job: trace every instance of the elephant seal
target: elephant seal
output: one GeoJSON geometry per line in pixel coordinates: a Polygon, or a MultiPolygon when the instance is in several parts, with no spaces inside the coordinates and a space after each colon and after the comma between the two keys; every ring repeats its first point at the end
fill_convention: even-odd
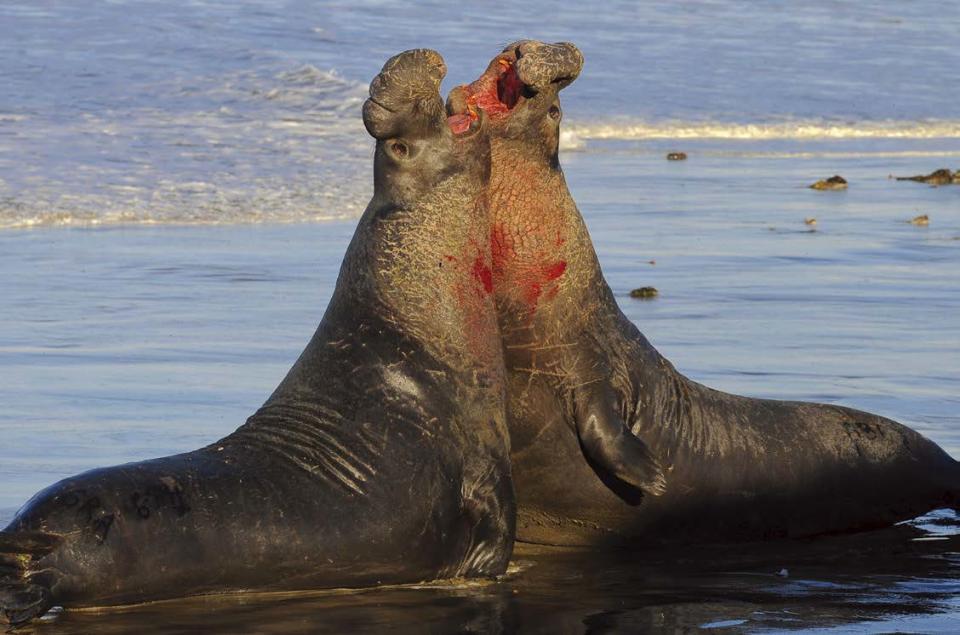
{"type": "Polygon", "coordinates": [[[953,174],[949,169],[943,168],[926,175],[918,175],[906,177],[894,177],[899,181],[911,181],[920,182],[936,186],[954,184],[960,184],[960,170],[953,174]]]}
{"type": "Polygon", "coordinates": [[[887,525],[956,502],[960,486],[959,464],[931,441],[893,421],[845,407],[747,398],[712,390],[681,375],[621,312],[602,273],[582,217],[568,190],[557,156],[561,108],[557,93],[578,76],[584,60],[574,45],[523,41],[508,46],[464,92],[489,115],[492,156],[490,204],[494,286],[508,376],[508,416],[514,484],[517,495],[519,540],[551,544],[588,545],[723,541],[806,536],[887,525]]]}
{"type": "Polygon", "coordinates": [[[0,613],[8,623],[22,623],[54,606],[104,606],[232,590],[293,590],[409,582],[448,577],[498,575],[505,570],[512,548],[515,518],[504,407],[504,373],[490,284],[488,227],[484,188],[489,175],[489,145],[481,120],[457,112],[448,120],[438,88],[446,69],[439,53],[414,49],[390,59],[372,83],[363,111],[364,124],[376,141],[374,168],[375,191],[347,251],[333,297],[314,336],[276,391],[236,432],[205,448],[184,454],[87,472],[55,484],[32,498],[0,535],[0,613]]]}

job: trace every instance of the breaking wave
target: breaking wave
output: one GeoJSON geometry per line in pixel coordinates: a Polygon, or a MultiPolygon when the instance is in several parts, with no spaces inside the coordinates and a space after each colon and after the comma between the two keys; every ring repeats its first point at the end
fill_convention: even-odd
{"type": "Polygon", "coordinates": [[[166,183],[154,188],[114,188],[102,194],[60,194],[32,192],[30,198],[0,197],[0,230],[52,226],[167,225],[208,225],[250,223],[290,223],[338,220],[359,217],[368,195],[364,190],[365,182],[354,187],[338,187],[334,184],[294,183],[276,180],[236,189],[203,182],[166,183]]]}
{"type": "Polygon", "coordinates": [[[366,96],[366,85],[309,65],[299,67],[238,72],[219,77],[204,76],[151,85],[140,95],[136,106],[119,111],[99,110],[61,120],[0,114],[0,229],[52,226],[92,226],[126,224],[200,224],[309,222],[359,217],[370,195],[372,142],[360,122],[360,108],[366,96]],[[31,162],[18,159],[24,155],[39,157],[31,162]]]}
{"type": "Polygon", "coordinates": [[[677,121],[650,122],[631,120],[611,120],[613,121],[582,124],[574,123],[568,126],[562,139],[563,148],[572,149],[582,146],[585,140],[701,139],[743,140],[915,139],[960,138],[960,120],[899,121],[895,120],[850,122],[822,120],[793,120],[763,123],[740,123],[677,121]]]}

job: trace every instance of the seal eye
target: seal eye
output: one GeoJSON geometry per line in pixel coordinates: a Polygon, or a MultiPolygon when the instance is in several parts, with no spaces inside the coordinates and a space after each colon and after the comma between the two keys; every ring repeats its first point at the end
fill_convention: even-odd
{"type": "Polygon", "coordinates": [[[409,154],[409,150],[408,146],[404,143],[400,141],[395,141],[389,144],[389,148],[395,157],[401,159],[406,159],[409,154]]]}
{"type": "Polygon", "coordinates": [[[561,114],[560,108],[555,104],[550,106],[548,110],[548,116],[555,121],[559,121],[561,114]]]}

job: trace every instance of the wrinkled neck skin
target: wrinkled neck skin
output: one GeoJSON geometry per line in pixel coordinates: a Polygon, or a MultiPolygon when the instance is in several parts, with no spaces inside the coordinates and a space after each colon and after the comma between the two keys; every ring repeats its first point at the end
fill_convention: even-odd
{"type": "MultiPolygon", "coordinates": [[[[545,376],[556,388],[607,376],[611,370],[597,360],[621,357],[626,351],[608,350],[620,346],[616,338],[603,338],[603,333],[618,332],[628,320],[622,315],[603,276],[585,224],[568,189],[558,157],[562,110],[558,93],[578,76],[583,59],[573,45],[522,41],[508,47],[491,61],[484,73],[460,93],[471,106],[483,111],[489,118],[491,169],[489,188],[493,282],[507,368],[514,373],[529,372],[532,380],[545,376]],[[597,356],[583,356],[583,351],[596,350],[597,356]],[[564,352],[579,349],[575,356],[564,352]],[[588,346],[578,345],[586,338],[588,346]]],[[[660,358],[649,345],[650,358],[660,358]]]]}
{"type": "Polygon", "coordinates": [[[531,57],[520,58],[520,47],[510,47],[490,62],[482,76],[466,88],[468,102],[488,114],[491,150],[491,173],[489,191],[493,277],[497,309],[508,355],[524,346],[560,346],[574,333],[597,320],[596,312],[605,310],[604,300],[609,295],[587,229],[567,187],[558,158],[561,112],[558,92],[569,80],[545,83],[536,88],[521,81],[521,76],[534,79],[543,74],[518,68],[531,57]]]}
{"type": "Polygon", "coordinates": [[[571,330],[589,324],[602,307],[600,292],[605,285],[585,224],[567,188],[563,173],[555,159],[538,153],[540,149],[523,139],[496,137],[492,140],[492,170],[490,187],[491,239],[495,291],[503,328],[513,334],[529,333],[531,340],[551,342],[571,330]]]}
{"type": "MultiPolygon", "coordinates": [[[[375,194],[362,216],[342,265],[335,290],[323,320],[306,349],[266,404],[342,402],[336,394],[367,391],[367,386],[383,386],[406,398],[421,399],[427,386],[431,390],[450,384],[476,388],[478,393],[463,396],[463,403],[493,404],[502,399],[502,355],[493,301],[486,186],[489,170],[489,149],[485,136],[471,139],[427,139],[419,149],[413,170],[393,163],[384,142],[378,140],[375,158],[375,194]]],[[[419,141],[407,139],[412,148],[419,141]]]]}
{"type": "MultiPolygon", "coordinates": [[[[559,117],[550,117],[551,109],[559,115],[559,101],[555,93],[546,93],[521,102],[513,111],[491,117],[491,176],[489,189],[494,285],[507,368],[514,374],[514,392],[522,382],[515,377],[526,374],[530,382],[546,380],[562,399],[569,388],[591,381],[609,379],[612,371],[607,361],[624,358],[625,351],[612,351],[609,347],[620,346],[620,341],[603,334],[618,332],[624,319],[604,279],[586,225],[570,193],[558,160],[559,117]]],[[[515,411],[518,403],[537,402],[524,391],[510,397],[515,411]]],[[[624,388],[633,382],[623,379],[624,388]]]]}
{"type": "Polygon", "coordinates": [[[566,412],[574,406],[562,396],[591,381],[609,383],[620,397],[624,418],[634,423],[634,430],[651,427],[670,429],[689,416],[689,411],[677,406],[689,400],[689,391],[701,388],[682,375],[654,348],[620,310],[603,274],[582,216],[569,191],[557,157],[558,126],[555,132],[502,116],[491,127],[492,169],[489,194],[495,295],[507,369],[513,375],[510,399],[512,415],[535,425],[512,428],[514,452],[539,443],[541,419],[529,408],[541,408],[533,391],[534,380],[546,381],[556,392],[566,412]]]}
{"type": "Polygon", "coordinates": [[[445,179],[413,208],[399,207],[393,202],[374,198],[363,217],[343,268],[332,305],[348,304],[359,314],[371,310],[429,351],[432,356],[460,372],[495,369],[498,361],[498,334],[492,296],[492,279],[485,195],[465,174],[445,179]]]}

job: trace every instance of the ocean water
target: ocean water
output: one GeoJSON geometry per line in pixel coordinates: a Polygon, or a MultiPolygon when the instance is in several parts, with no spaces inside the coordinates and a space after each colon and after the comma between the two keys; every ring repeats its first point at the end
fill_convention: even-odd
{"type": "MultiPolygon", "coordinates": [[[[232,431],[266,398],[295,359],[322,316],[355,221],[370,195],[372,148],[358,115],[367,84],[388,56],[407,48],[428,46],[442,52],[450,69],[444,90],[475,78],[503,45],[520,38],[574,41],[587,57],[583,75],[564,92],[563,164],[610,283],[626,313],[681,371],[711,386],[748,395],[840,403],[883,414],[920,430],[960,459],[960,186],[935,187],[887,178],[960,167],[959,11],[929,0],[901,5],[817,0],[803,4],[722,2],[567,4],[559,8],[544,3],[198,2],[3,2],[0,15],[0,525],[37,489],[80,470],[192,449],[232,431]],[[805,186],[837,173],[848,179],[847,192],[817,192],[805,186]],[[661,291],[653,302],[629,299],[630,288],[653,285],[661,291]],[[674,149],[690,155],[685,163],[664,160],[674,149]],[[927,227],[907,222],[925,213],[927,227]]],[[[159,632],[288,632],[326,629],[471,631],[620,632],[691,629],[957,632],[960,571],[956,538],[918,542],[897,533],[871,552],[872,537],[783,554],[759,547],[738,561],[713,553],[640,563],[599,563],[591,555],[521,551],[508,579],[493,585],[393,589],[331,596],[168,605],[117,615],[64,614],[40,626],[46,632],[118,631],[149,624],[159,632]]],[[[925,531],[943,531],[946,515],[923,525],[925,531]]]]}
{"type": "Polygon", "coordinates": [[[599,149],[591,140],[730,140],[727,151],[757,153],[757,141],[770,141],[769,153],[785,141],[860,140],[867,144],[818,149],[822,157],[879,151],[915,158],[910,167],[932,169],[960,158],[960,83],[952,81],[960,61],[957,11],[930,0],[890,8],[887,4],[818,0],[797,5],[722,1],[606,3],[601,11],[588,3],[499,3],[283,1],[259,2],[29,2],[7,0],[0,9],[0,227],[148,223],[300,222],[356,217],[370,195],[368,181],[355,177],[368,169],[371,145],[357,117],[368,83],[388,56],[407,48],[433,47],[445,55],[450,70],[445,88],[474,79],[502,46],[519,38],[575,41],[587,57],[584,74],[564,97],[568,148],[599,149]]]}

